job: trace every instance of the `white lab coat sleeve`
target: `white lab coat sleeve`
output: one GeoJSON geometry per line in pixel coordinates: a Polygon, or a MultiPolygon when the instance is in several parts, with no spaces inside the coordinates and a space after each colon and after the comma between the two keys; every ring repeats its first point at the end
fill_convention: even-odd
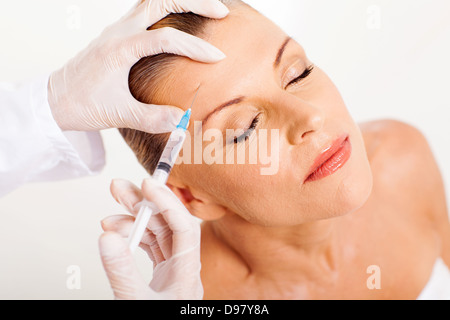
{"type": "Polygon", "coordinates": [[[43,76],[25,84],[15,85],[0,83],[0,197],[27,182],[50,181],[75,178],[97,174],[101,171],[105,164],[105,154],[100,132],[64,132],[59,128],[52,115],[47,96],[48,76],[43,76]]]}

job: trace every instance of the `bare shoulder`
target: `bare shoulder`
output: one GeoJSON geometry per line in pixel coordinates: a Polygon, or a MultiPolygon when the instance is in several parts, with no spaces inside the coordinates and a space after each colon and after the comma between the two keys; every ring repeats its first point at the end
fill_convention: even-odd
{"type": "Polygon", "coordinates": [[[429,223],[438,233],[443,242],[442,255],[446,257],[446,261],[450,262],[450,227],[445,190],[441,172],[429,143],[423,132],[414,126],[397,120],[386,119],[362,123],[360,126],[366,145],[367,152],[373,169],[376,173],[376,178],[383,189],[388,190],[409,205],[412,213],[412,208],[416,209],[418,221],[429,223]]]}
{"type": "Polygon", "coordinates": [[[440,174],[427,141],[423,133],[415,127],[404,122],[388,119],[383,119],[359,124],[363,136],[368,156],[374,176],[374,187],[382,199],[389,199],[403,204],[404,212],[412,212],[412,207],[418,209],[413,212],[424,212],[430,203],[429,187],[433,185],[439,178],[440,174]]]}
{"type": "Polygon", "coordinates": [[[379,120],[361,123],[360,126],[366,145],[368,153],[373,156],[375,152],[382,152],[384,156],[390,156],[398,159],[404,157],[404,160],[408,160],[406,164],[412,164],[416,161],[430,161],[432,157],[431,151],[427,140],[422,132],[417,128],[409,124],[397,120],[387,119],[379,120]]]}
{"type": "Polygon", "coordinates": [[[383,167],[383,174],[391,180],[397,178],[401,181],[405,181],[411,186],[411,182],[415,182],[423,187],[431,185],[437,179],[441,176],[431,149],[425,135],[417,128],[404,122],[389,119],[385,119],[362,123],[360,125],[369,158],[374,165],[383,167]]]}

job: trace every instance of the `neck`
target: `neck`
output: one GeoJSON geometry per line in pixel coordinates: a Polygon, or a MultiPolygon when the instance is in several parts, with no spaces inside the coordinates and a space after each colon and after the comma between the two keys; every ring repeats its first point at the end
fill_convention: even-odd
{"type": "Polygon", "coordinates": [[[312,278],[326,279],[326,275],[334,275],[339,265],[340,250],[339,239],[339,229],[340,219],[330,219],[306,223],[301,225],[285,227],[265,227],[252,224],[235,215],[227,215],[222,219],[211,223],[212,230],[219,241],[229,248],[232,253],[245,264],[248,269],[249,273],[263,275],[285,275],[312,278]]]}

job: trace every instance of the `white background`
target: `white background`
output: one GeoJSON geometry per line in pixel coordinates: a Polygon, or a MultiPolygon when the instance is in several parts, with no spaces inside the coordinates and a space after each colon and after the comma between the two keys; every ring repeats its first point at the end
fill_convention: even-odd
{"type": "MultiPolygon", "coordinates": [[[[415,125],[426,135],[434,151],[447,185],[450,185],[450,98],[448,94],[450,87],[450,3],[446,0],[252,0],[248,2],[277,23],[305,47],[310,58],[330,75],[339,88],[356,122],[384,118],[394,118],[415,125]]],[[[124,212],[109,195],[109,184],[112,178],[126,178],[138,184],[146,175],[115,130],[103,131],[107,157],[107,166],[100,176],[58,183],[44,183],[24,186],[0,200],[0,299],[111,299],[112,295],[98,255],[97,240],[101,233],[100,220],[109,215],[124,212]],[[81,272],[81,288],[72,290],[67,287],[68,268],[74,264],[81,272]]],[[[0,0],[0,81],[21,81],[53,71],[82,49],[108,25],[125,13],[135,1],[115,0],[30,0],[12,1],[0,0]]],[[[145,277],[151,276],[151,268],[143,253],[136,256],[145,277]]]]}

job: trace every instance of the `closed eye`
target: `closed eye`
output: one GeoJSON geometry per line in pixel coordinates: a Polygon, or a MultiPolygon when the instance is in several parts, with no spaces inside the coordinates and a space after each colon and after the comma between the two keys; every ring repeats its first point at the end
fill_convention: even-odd
{"type": "Polygon", "coordinates": [[[299,76],[291,81],[287,84],[286,89],[291,86],[297,83],[306,78],[310,75],[314,68],[314,65],[310,65],[312,66],[307,67],[303,73],[299,76]]]}
{"type": "Polygon", "coordinates": [[[257,116],[256,116],[250,126],[244,133],[244,134],[238,137],[234,138],[234,143],[237,144],[241,142],[246,141],[248,140],[250,136],[256,128],[259,122],[259,117],[261,115],[259,115],[257,116]]]}

